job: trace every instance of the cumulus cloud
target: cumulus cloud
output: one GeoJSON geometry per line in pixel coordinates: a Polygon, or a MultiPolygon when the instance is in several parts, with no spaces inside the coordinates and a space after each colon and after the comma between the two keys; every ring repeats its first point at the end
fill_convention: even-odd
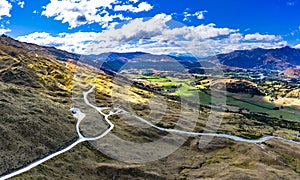
{"type": "Polygon", "coordinates": [[[257,33],[253,34],[248,34],[245,36],[245,40],[256,41],[265,41],[279,40],[283,39],[279,36],[271,35],[264,35],[257,33]]]}
{"type": "Polygon", "coordinates": [[[136,7],[135,7],[132,5],[116,5],[114,8],[115,11],[128,11],[136,13],[144,11],[148,11],[152,9],[154,7],[146,2],[142,2],[136,7]]]}
{"type": "Polygon", "coordinates": [[[129,17],[125,17],[120,13],[115,13],[118,11],[129,11],[137,13],[137,12],[148,11],[152,9],[152,6],[146,2],[142,2],[135,6],[127,3],[137,3],[137,0],[130,1],[123,3],[117,0],[51,0],[50,3],[45,6],[41,14],[49,18],[53,16],[55,20],[62,21],[62,23],[68,23],[71,29],[85,24],[99,23],[103,28],[107,28],[111,22],[115,22],[115,20],[127,20],[132,19],[129,17]],[[109,12],[114,11],[115,12],[109,12]]]}
{"type": "Polygon", "coordinates": [[[10,3],[6,0],[0,0],[0,18],[1,20],[2,16],[5,16],[10,17],[11,16],[10,11],[12,7],[11,3],[10,3]]]}
{"type": "Polygon", "coordinates": [[[197,17],[197,19],[204,19],[204,13],[207,13],[209,11],[205,10],[203,11],[199,11],[193,14],[193,15],[197,17]]]}
{"type": "Polygon", "coordinates": [[[69,51],[79,53],[87,53],[87,51],[91,51],[91,49],[96,48],[102,49],[100,52],[111,51],[121,43],[143,39],[149,39],[156,36],[161,35],[163,30],[167,27],[166,22],[170,20],[172,17],[164,14],[155,15],[151,20],[145,21],[141,18],[134,19],[128,23],[117,29],[113,27],[100,33],[89,32],[65,33],[61,33],[56,36],[51,36],[50,34],[43,32],[38,32],[24,36],[16,38],[21,41],[35,43],[40,45],[49,46],[55,46],[58,48],[69,51]],[[86,49],[87,43],[92,41],[96,42],[88,47],[90,50],[86,49]]]}
{"type": "Polygon", "coordinates": [[[18,4],[21,8],[24,8],[25,2],[23,1],[19,1],[18,4]]]}
{"type": "MultiPolygon", "coordinates": [[[[185,12],[183,14],[184,16],[183,21],[188,21],[189,19],[192,15],[191,13],[185,12]]],[[[175,12],[175,14],[176,14],[176,13],[175,12]]]]}
{"type": "Polygon", "coordinates": [[[45,33],[35,33],[17,38],[21,41],[29,42],[47,46],[54,46],[61,49],[81,54],[97,54],[107,52],[129,52],[142,51],[157,54],[184,53],[188,52],[198,56],[207,56],[221,53],[225,53],[240,49],[250,49],[259,47],[264,48],[275,48],[287,45],[287,41],[283,41],[281,37],[272,35],[248,34],[243,34],[237,29],[233,29],[225,27],[218,27],[214,24],[210,24],[194,26],[179,26],[175,27],[171,25],[173,21],[172,16],[164,14],[158,14],[150,19],[137,18],[132,20],[127,23],[120,26],[112,26],[106,30],[97,33],[93,32],[61,33],[55,36],[45,33]]]}
{"type": "Polygon", "coordinates": [[[179,28],[167,29],[165,30],[162,38],[166,37],[169,39],[176,39],[181,38],[181,40],[190,40],[197,41],[212,38],[216,38],[216,37],[229,35],[230,33],[237,32],[238,30],[226,28],[217,28],[215,27],[216,25],[212,23],[206,25],[202,25],[204,24],[197,26],[184,26],[179,28]]]}
{"type": "Polygon", "coordinates": [[[135,3],[139,2],[139,0],[128,0],[131,2],[135,3]]]}
{"type": "Polygon", "coordinates": [[[116,0],[60,0],[62,1],[56,0],[52,0],[49,4],[44,7],[44,11],[42,11],[42,15],[48,17],[52,17],[56,20],[62,21],[64,23],[68,23],[71,28],[73,28],[84,24],[99,23],[102,27],[107,27],[109,22],[110,22],[117,18],[124,19],[123,14],[117,14],[111,15],[104,9],[108,8],[112,9],[112,4],[116,3],[116,0]]]}
{"type": "Polygon", "coordinates": [[[230,34],[228,38],[226,40],[227,43],[230,44],[235,44],[240,43],[243,39],[244,38],[242,34],[240,33],[232,33],[234,34],[230,34]]]}
{"type": "Polygon", "coordinates": [[[109,41],[127,42],[130,41],[142,39],[149,39],[153,37],[156,37],[163,34],[162,33],[169,27],[165,24],[173,18],[169,15],[163,14],[158,14],[149,20],[145,21],[144,20],[143,18],[138,18],[133,20],[128,23],[123,25],[121,28],[117,29],[113,28],[103,32],[100,38],[109,41]]]}
{"type": "Polygon", "coordinates": [[[207,10],[200,11],[194,12],[196,13],[192,13],[188,12],[191,10],[187,9],[185,10],[187,11],[183,12],[184,19],[182,20],[185,21],[190,21],[191,16],[192,17],[195,17],[200,20],[205,18],[204,15],[205,13],[209,13],[208,12],[207,10]]]}
{"type": "Polygon", "coordinates": [[[11,31],[10,29],[0,28],[0,35],[5,34],[11,31]]]}
{"type": "Polygon", "coordinates": [[[298,44],[293,47],[299,49],[300,49],[300,44],[298,44]]]}

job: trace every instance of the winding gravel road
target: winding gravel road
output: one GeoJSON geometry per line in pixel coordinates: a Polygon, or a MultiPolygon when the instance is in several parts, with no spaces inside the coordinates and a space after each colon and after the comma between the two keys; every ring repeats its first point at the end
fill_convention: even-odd
{"type": "Polygon", "coordinates": [[[184,134],[192,136],[206,136],[221,137],[230,139],[241,142],[254,143],[260,143],[273,139],[277,139],[288,142],[300,145],[300,142],[286,139],[284,138],[274,136],[270,136],[264,137],[260,139],[254,140],[247,139],[232,135],[223,134],[207,133],[192,132],[179,130],[173,129],[168,129],[159,127],[142,118],[138,116],[135,116],[130,114],[126,111],[121,109],[117,109],[122,113],[131,116],[132,116],[136,118],[141,122],[146,124],[161,131],[163,131],[173,133],[184,134]]]}
{"type": "Polygon", "coordinates": [[[173,129],[168,129],[159,127],[155,125],[140,117],[131,114],[123,109],[117,108],[109,111],[108,114],[104,113],[103,110],[112,109],[108,107],[97,107],[93,105],[89,102],[87,98],[88,94],[92,93],[95,87],[95,84],[92,88],[85,92],[83,92],[84,100],[85,103],[96,110],[102,115],[103,115],[105,120],[109,127],[101,134],[97,136],[93,137],[84,137],[80,131],[80,122],[84,119],[86,115],[79,110],[81,109],[74,108],[70,109],[74,112],[77,112],[73,115],[77,118],[76,131],[78,135],[78,139],[70,145],[61,150],[58,151],[50,155],[36,161],[17,170],[5,175],[1,176],[0,180],[4,180],[15,176],[25,172],[59,155],[68,151],[78,144],[85,141],[92,141],[97,140],[103,137],[109,133],[114,127],[114,126],[108,119],[110,115],[117,114],[125,114],[129,116],[132,116],[138,119],[139,121],[159,130],[167,132],[174,133],[184,134],[192,136],[206,136],[221,137],[230,139],[241,142],[254,143],[261,143],[267,141],[271,139],[277,139],[288,142],[300,145],[300,142],[295,141],[286,139],[279,137],[273,136],[269,136],[256,140],[251,140],[231,135],[223,134],[205,133],[201,133],[184,131],[173,129]]]}
{"type": "Polygon", "coordinates": [[[107,129],[101,134],[95,137],[85,137],[81,134],[80,129],[80,125],[81,121],[85,118],[86,115],[80,111],[81,110],[74,108],[70,110],[77,112],[73,115],[77,118],[76,129],[76,131],[78,135],[78,139],[70,145],[61,150],[58,151],[50,155],[36,161],[19,169],[8,174],[4,175],[0,177],[0,180],[4,180],[15,176],[30,170],[31,169],[39,165],[48,160],[52,159],[52,158],[57,156],[68,151],[78,144],[85,141],[92,141],[97,140],[103,137],[111,131],[114,127],[114,125],[109,121],[108,117],[114,114],[118,113],[118,111],[114,112],[110,110],[107,115],[102,111],[109,108],[106,107],[100,108],[90,104],[87,98],[88,94],[92,92],[95,87],[94,85],[89,91],[85,92],[83,92],[84,98],[85,103],[89,106],[95,109],[102,115],[105,117],[105,120],[108,125],[108,129],[107,129]]]}

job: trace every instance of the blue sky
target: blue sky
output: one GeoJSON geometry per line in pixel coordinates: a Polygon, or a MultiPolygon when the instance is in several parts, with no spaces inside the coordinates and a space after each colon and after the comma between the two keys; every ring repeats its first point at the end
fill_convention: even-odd
{"type": "Polygon", "coordinates": [[[258,47],[267,48],[276,48],[288,45],[292,47],[300,48],[300,0],[180,0],[129,0],[125,1],[115,0],[44,0],[40,1],[34,0],[0,0],[0,33],[4,33],[19,40],[48,46],[52,46],[75,53],[86,54],[96,54],[111,51],[123,52],[128,51],[144,51],[157,54],[182,53],[190,53],[200,56],[205,56],[220,53],[224,53],[239,49],[250,49],[258,47]]]}

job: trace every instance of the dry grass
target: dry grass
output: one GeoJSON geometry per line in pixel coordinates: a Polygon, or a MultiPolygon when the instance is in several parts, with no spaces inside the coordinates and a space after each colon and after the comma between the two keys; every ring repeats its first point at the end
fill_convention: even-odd
{"type": "MultiPolygon", "coordinates": [[[[116,102],[126,109],[160,126],[171,128],[177,125],[178,130],[193,126],[192,120],[196,117],[195,132],[203,131],[208,117],[211,113],[209,108],[190,107],[180,103],[131,86],[122,86],[109,77],[91,67],[81,64],[76,67],[65,62],[58,61],[48,53],[40,54],[38,58],[32,53],[22,49],[5,46],[0,43],[0,138],[0,174],[13,170],[31,162],[43,155],[53,152],[69,143],[76,137],[75,126],[75,120],[68,111],[71,104],[82,105],[82,90],[88,89],[91,83],[96,83],[95,96],[89,96],[90,101],[98,106],[113,106],[116,102]],[[74,80],[74,74],[79,72],[78,76],[74,80]],[[72,100],[72,94],[77,98],[72,100]]],[[[235,142],[224,138],[215,138],[203,149],[198,148],[199,137],[190,138],[178,149],[168,156],[156,161],[140,164],[120,162],[112,159],[99,151],[91,144],[87,142],[80,144],[68,152],[57,157],[13,179],[299,179],[300,160],[299,153],[300,147],[289,143],[273,140],[259,145],[235,142]]],[[[220,112],[215,114],[217,118],[224,118],[217,132],[237,135],[248,138],[254,138],[271,134],[291,138],[296,132],[287,128],[289,126],[271,126],[271,124],[253,117],[249,118],[242,114],[220,112]]],[[[138,143],[146,143],[155,141],[163,137],[167,134],[140,124],[132,117],[114,116],[110,118],[116,126],[112,133],[127,141],[138,143]]],[[[102,126],[96,126],[92,131],[87,128],[86,135],[94,136],[102,126]]],[[[88,106],[82,110],[89,112],[88,106]]],[[[95,121],[82,123],[96,123],[95,119],[95,121]]],[[[41,52],[45,51],[36,47],[41,52]]]]}

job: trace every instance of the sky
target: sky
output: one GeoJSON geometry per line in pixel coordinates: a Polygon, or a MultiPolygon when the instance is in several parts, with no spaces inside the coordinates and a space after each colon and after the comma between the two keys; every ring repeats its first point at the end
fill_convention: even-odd
{"type": "Polygon", "coordinates": [[[53,46],[60,49],[79,54],[98,54],[106,52],[134,52],[141,51],[156,54],[191,54],[201,57],[238,50],[258,48],[278,48],[288,46],[300,48],[300,0],[128,0],[124,1],[118,0],[0,0],[0,34],[5,34],[21,41],[33,43],[45,46],[53,46]]]}

